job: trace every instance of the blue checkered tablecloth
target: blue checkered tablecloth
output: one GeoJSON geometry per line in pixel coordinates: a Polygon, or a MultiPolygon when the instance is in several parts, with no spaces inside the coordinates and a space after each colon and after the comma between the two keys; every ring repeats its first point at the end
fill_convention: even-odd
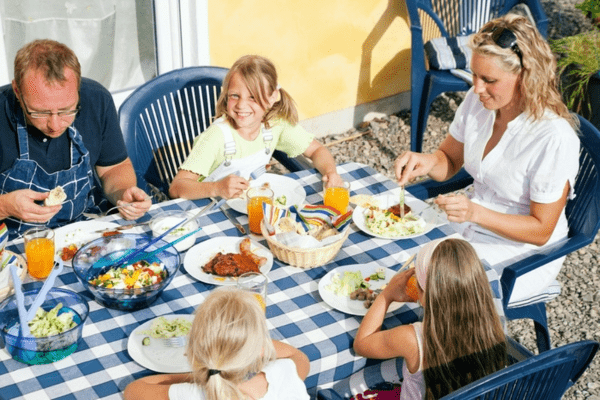
{"type": "MultiPolygon", "coordinates": [[[[83,330],[83,337],[76,352],[63,360],[47,365],[29,366],[13,360],[5,349],[0,349],[0,399],[120,399],[127,384],[137,378],[154,373],[137,364],[127,353],[127,340],[131,332],[141,324],[157,316],[174,313],[191,314],[214,287],[199,281],[188,275],[183,265],[176,276],[158,300],[149,308],[133,312],[125,312],[101,307],[77,280],[72,270],[68,268],[57,278],[55,286],[67,288],[83,294],[89,299],[90,313],[83,330]]],[[[317,387],[328,387],[364,367],[368,361],[352,352],[352,342],[362,318],[334,310],[322,300],[318,292],[318,281],[329,271],[340,266],[375,262],[382,266],[397,270],[405,260],[428,241],[455,233],[447,224],[439,226],[423,236],[395,241],[375,238],[362,232],[352,223],[350,235],[333,261],[323,267],[304,269],[289,266],[276,260],[269,274],[267,318],[272,337],[286,342],[306,353],[311,363],[310,373],[305,382],[313,395],[317,387]]],[[[354,162],[338,166],[338,170],[344,179],[351,182],[351,194],[382,194],[398,188],[397,184],[369,167],[354,162]]],[[[203,229],[197,237],[197,242],[220,236],[242,236],[235,227],[217,208],[200,218],[199,222],[203,229]]],[[[323,203],[321,175],[311,170],[287,175],[302,184],[307,194],[306,202],[310,204],[323,203]]],[[[383,327],[388,328],[417,320],[421,315],[416,303],[404,306],[385,319],[383,327]]],[[[154,205],[142,221],[162,211],[171,209],[182,210],[195,209],[207,204],[208,200],[189,201],[180,199],[154,205]]],[[[497,274],[489,269],[488,276],[501,313],[499,282],[497,274]]],[[[16,240],[7,245],[7,249],[23,254],[23,240],[16,240]]],[[[231,210],[241,223],[247,225],[247,216],[231,210]]],[[[115,214],[103,220],[126,223],[115,214]]],[[[260,237],[253,237],[266,246],[266,242],[260,237]]]]}

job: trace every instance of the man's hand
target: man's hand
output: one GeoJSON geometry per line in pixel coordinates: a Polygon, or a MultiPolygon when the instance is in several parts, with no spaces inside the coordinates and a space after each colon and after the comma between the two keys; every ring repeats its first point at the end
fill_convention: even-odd
{"type": "Polygon", "coordinates": [[[148,211],[152,204],[151,198],[140,188],[136,186],[133,186],[124,191],[121,200],[118,200],[116,205],[118,206],[129,203],[132,203],[125,207],[120,208],[119,211],[123,218],[127,220],[134,220],[140,218],[148,211]]]}
{"type": "Polygon", "coordinates": [[[55,214],[59,212],[62,207],[61,205],[51,206],[44,206],[36,204],[36,202],[43,202],[48,196],[50,192],[38,192],[28,189],[24,189],[11,192],[4,195],[0,196],[0,218],[15,217],[25,222],[34,223],[45,223],[51,219],[55,214]]]}

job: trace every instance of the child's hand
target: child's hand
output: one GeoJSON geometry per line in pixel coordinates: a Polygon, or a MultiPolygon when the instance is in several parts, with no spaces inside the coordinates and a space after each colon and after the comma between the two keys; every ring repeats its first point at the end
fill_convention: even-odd
{"type": "Polygon", "coordinates": [[[324,187],[340,187],[344,185],[344,181],[341,177],[337,172],[335,172],[325,175],[323,175],[322,180],[324,183],[324,187]]]}
{"type": "Polygon", "coordinates": [[[240,197],[243,193],[249,186],[249,182],[245,179],[236,175],[228,175],[228,176],[219,181],[219,186],[218,190],[220,197],[228,199],[240,197]]]}
{"type": "Polygon", "coordinates": [[[385,296],[386,300],[391,303],[392,301],[401,302],[411,302],[413,301],[410,297],[406,292],[406,286],[409,278],[415,274],[414,267],[409,269],[398,273],[394,275],[383,291],[381,295],[385,296]]]}

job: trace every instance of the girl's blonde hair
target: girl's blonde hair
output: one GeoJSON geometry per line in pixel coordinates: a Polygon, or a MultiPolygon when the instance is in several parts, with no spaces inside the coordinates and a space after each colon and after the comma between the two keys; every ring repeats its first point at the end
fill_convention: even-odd
{"type": "Polygon", "coordinates": [[[535,120],[541,119],[545,111],[549,110],[568,121],[574,128],[578,126],[578,118],[569,111],[563,100],[558,88],[558,79],[556,58],[547,42],[532,23],[525,17],[515,14],[508,14],[485,24],[476,34],[472,35],[470,43],[473,52],[485,56],[495,57],[503,70],[516,74],[521,73],[521,80],[519,88],[525,112],[535,120]],[[513,32],[517,39],[517,45],[522,55],[522,67],[520,57],[510,47],[502,48],[495,43],[493,39],[494,30],[507,29],[513,32]]]}
{"type": "Polygon", "coordinates": [[[502,325],[495,308],[489,282],[481,262],[472,246],[466,241],[459,239],[447,239],[439,243],[433,252],[428,266],[425,293],[423,326],[425,367],[424,374],[428,399],[436,399],[482,377],[502,368],[506,365],[506,347],[505,336],[502,325]]]}
{"type": "Polygon", "coordinates": [[[207,400],[228,399],[242,399],[246,397],[238,390],[238,385],[263,369],[266,364],[275,359],[276,353],[266,325],[265,315],[258,301],[251,293],[233,288],[221,288],[212,292],[196,310],[186,354],[193,371],[192,375],[195,383],[204,389],[207,400]]]}
{"type": "Polygon", "coordinates": [[[250,93],[261,107],[266,111],[263,122],[268,129],[270,121],[274,118],[278,118],[286,121],[293,125],[298,124],[298,114],[292,97],[284,90],[278,86],[278,80],[276,68],[271,61],[264,57],[256,55],[247,55],[240,58],[236,61],[228,72],[224,80],[222,90],[216,105],[216,119],[224,115],[229,123],[235,127],[234,121],[227,113],[227,104],[230,81],[233,75],[238,73],[246,85],[250,93]],[[269,108],[268,100],[276,89],[278,89],[281,97],[269,108]]]}

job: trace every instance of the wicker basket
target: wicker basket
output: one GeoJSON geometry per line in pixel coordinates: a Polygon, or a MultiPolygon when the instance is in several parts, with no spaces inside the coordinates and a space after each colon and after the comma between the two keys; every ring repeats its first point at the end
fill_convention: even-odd
{"type": "MultiPolygon", "coordinates": [[[[14,255],[16,258],[15,263],[22,268],[22,272],[20,278],[22,282],[25,278],[27,273],[27,266],[24,258],[20,255],[12,252],[8,250],[4,250],[4,252],[14,255]]],[[[0,301],[1,301],[13,294],[13,287],[12,278],[9,278],[9,283],[6,287],[0,288],[0,301]]]]}
{"type": "Polygon", "coordinates": [[[268,233],[263,223],[261,223],[261,231],[263,236],[266,240],[271,251],[277,259],[292,266],[303,268],[310,268],[322,266],[326,264],[336,256],[349,234],[350,229],[348,228],[342,238],[335,242],[323,247],[311,249],[292,248],[274,240],[268,233]]]}

